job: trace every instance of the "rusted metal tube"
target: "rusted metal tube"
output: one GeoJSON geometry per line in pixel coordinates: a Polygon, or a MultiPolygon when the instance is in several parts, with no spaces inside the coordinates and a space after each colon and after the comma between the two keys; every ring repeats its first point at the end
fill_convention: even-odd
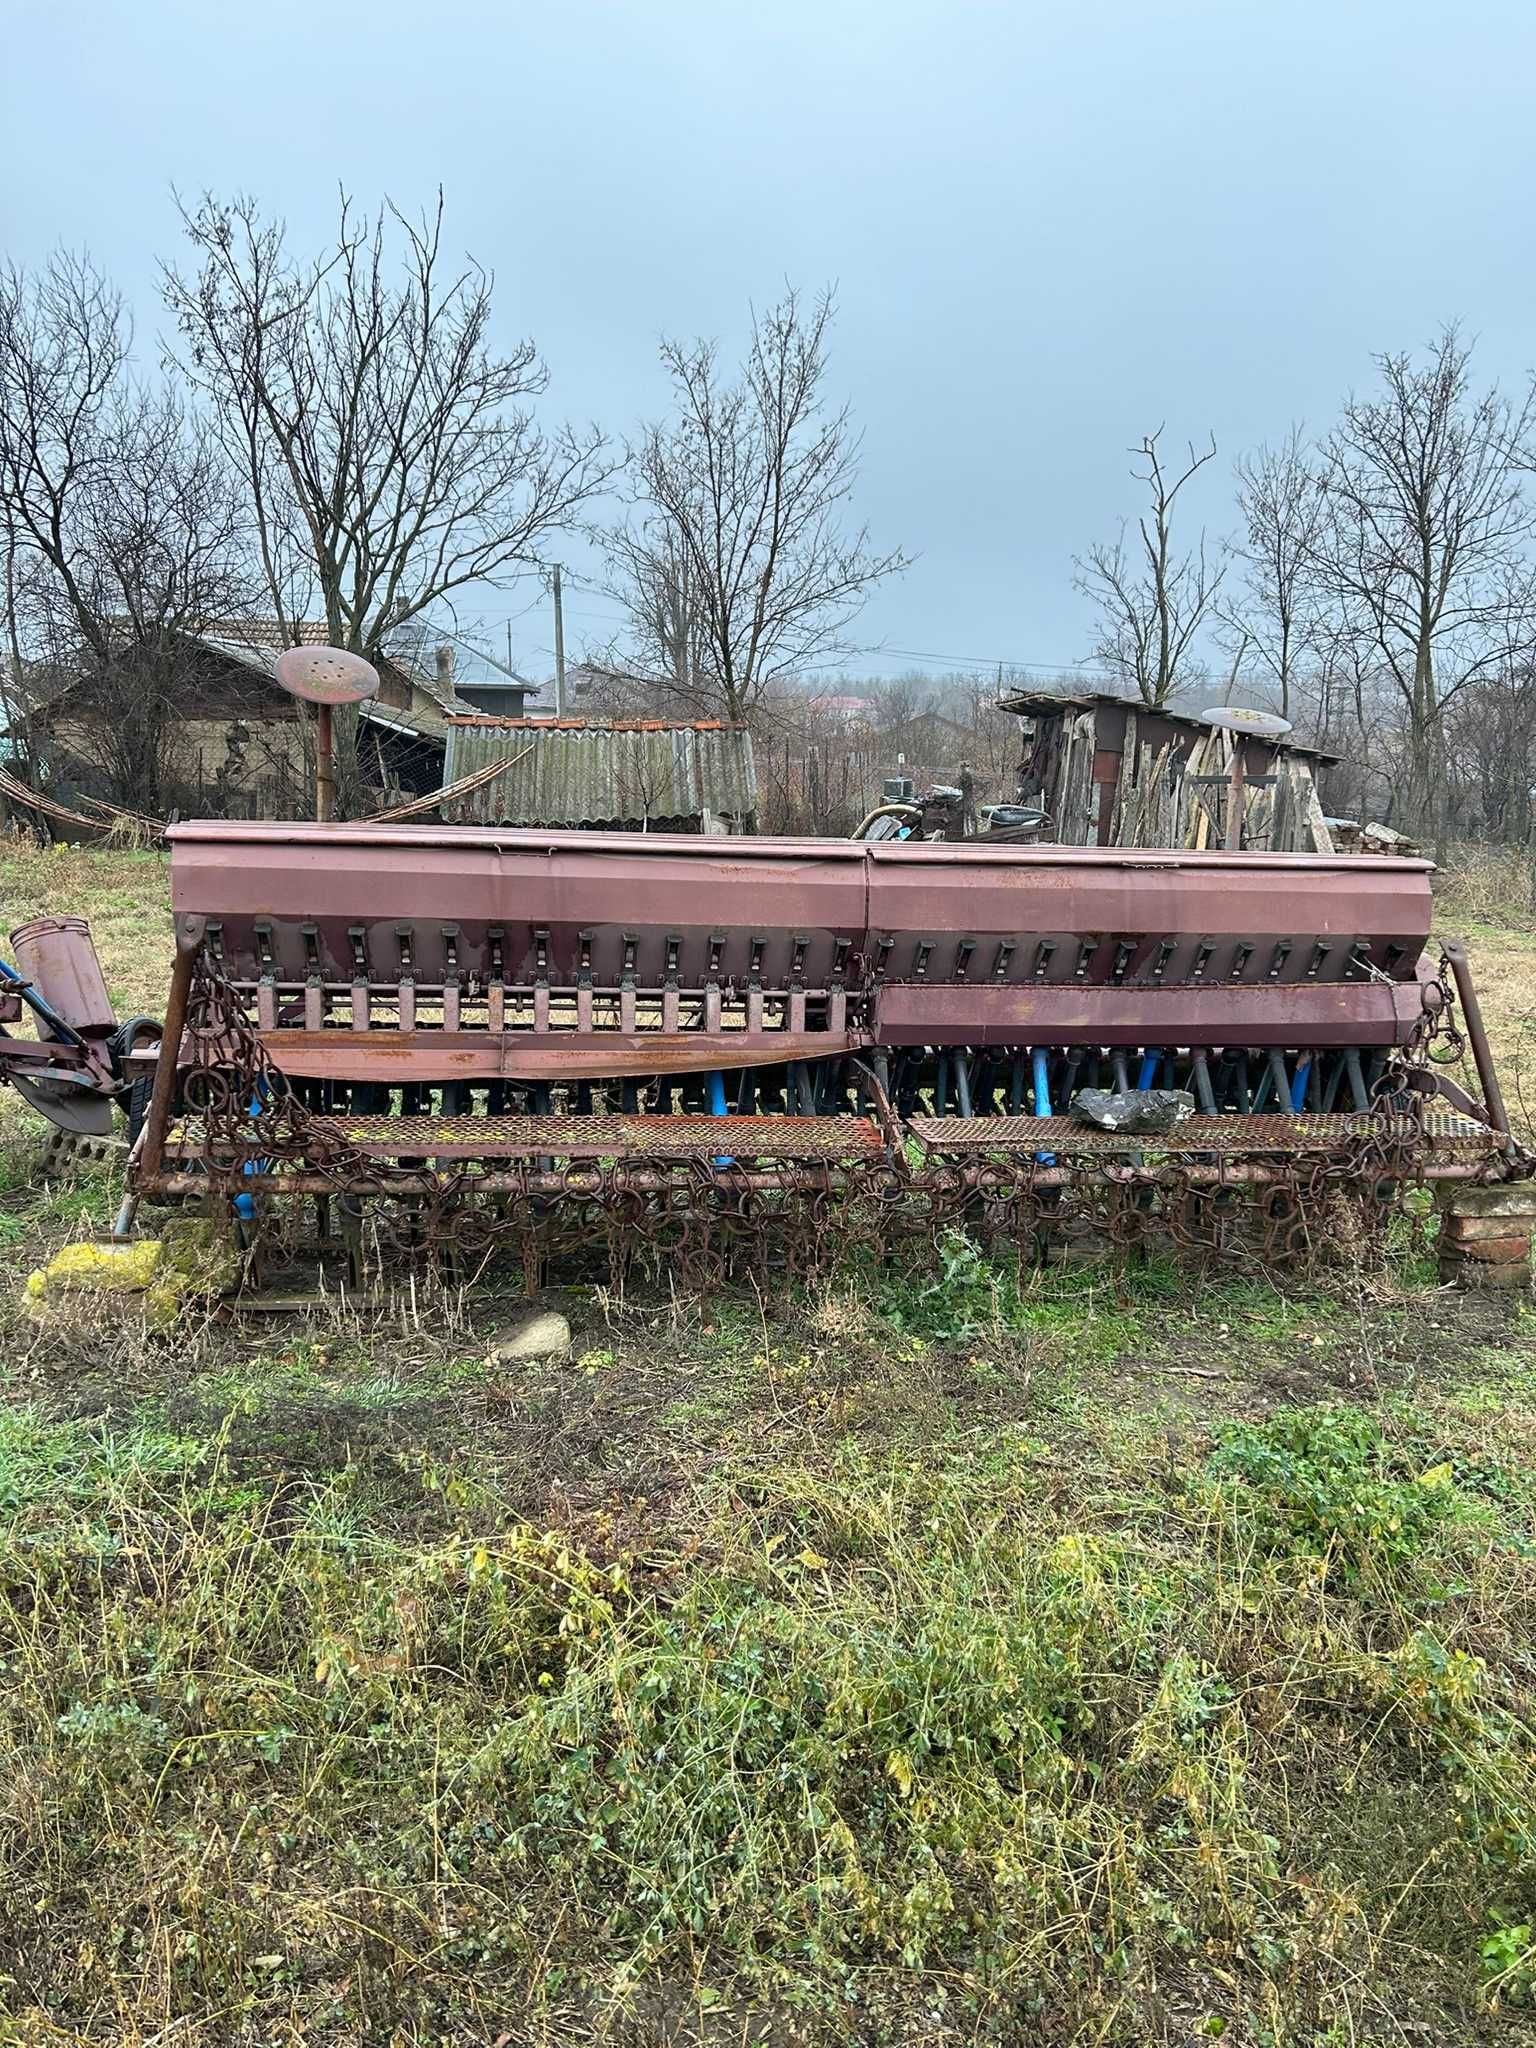
{"type": "Polygon", "coordinates": [[[203,920],[187,918],[179,934],[149,1109],[145,1120],[142,1155],[134,1175],[134,1186],[140,1193],[150,1190],[160,1174],[163,1151],[170,1120],[181,1044],[185,1031],[189,995],[198,947],[202,939],[203,920]]]}
{"type": "Polygon", "coordinates": [[[316,820],[323,825],[334,818],[335,796],[333,729],[332,706],[326,702],[317,705],[316,730],[316,820]]]}
{"type": "Polygon", "coordinates": [[[1512,1142],[1511,1129],[1463,940],[1451,939],[1446,942],[1443,949],[1455,983],[1490,1124],[1505,1141],[1505,1149],[1510,1150],[1512,1142]]]}
{"type": "Polygon", "coordinates": [[[17,967],[43,1000],[45,1035],[81,1042],[81,1035],[101,1037],[112,1032],[116,1021],[87,921],[77,916],[41,917],[14,929],[10,943],[17,967]]]}
{"type": "MultiPolygon", "coordinates": [[[[490,1172],[474,1179],[475,1193],[521,1193],[562,1197],[584,1193],[560,1170],[517,1175],[490,1172]]],[[[1244,1166],[1180,1168],[1180,1181],[1210,1188],[1232,1185],[1294,1185],[1294,1176],[1283,1167],[1244,1166]]],[[[263,1198],[337,1193],[338,1183],[325,1175],[302,1170],[268,1176],[262,1187],[263,1198]]],[[[209,1193],[208,1175],[172,1172],[140,1180],[141,1192],[154,1197],[209,1193]]],[[[1419,1162],[1410,1178],[1438,1182],[1476,1181],[1484,1177],[1480,1164],[1419,1162]]],[[[372,1177],[350,1181],[347,1191],[365,1197],[417,1196],[424,1192],[419,1183],[372,1177]]],[[[665,1170],[643,1169],[626,1174],[623,1187],[641,1193],[659,1193],[679,1187],[679,1179],[665,1170]]],[[[721,1188],[771,1192],[785,1187],[780,1175],[737,1170],[721,1177],[721,1188]]],[[[1040,1168],[1028,1183],[1033,1189],[1083,1185],[1083,1175],[1069,1167],[1040,1168]]],[[[1155,1189],[1161,1185],[1156,1169],[1129,1170],[1114,1178],[1155,1189]]],[[[968,1191],[983,1191],[982,1169],[962,1168],[952,1170],[968,1191]]],[[[842,1184],[834,1176],[830,1192],[838,1192],[842,1184]]],[[[923,1192],[920,1178],[913,1183],[913,1194],[923,1192]]],[[[599,1176],[593,1175],[592,1196],[597,1195],[599,1176]]],[[[1384,1171],[1380,1179],[1400,1177],[1384,1171]]]]}
{"type": "MultiPolygon", "coordinates": [[[[114,1242],[126,1241],[130,1236],[141,1198],[136,1190],[131,1187],[125,1191],[114,1221],[111,1234],[114,1242]]],[[[142,1156],[148,1131],[147,1120],[133,1141],[126,1164],[131,1173],[142,1156]]]]}

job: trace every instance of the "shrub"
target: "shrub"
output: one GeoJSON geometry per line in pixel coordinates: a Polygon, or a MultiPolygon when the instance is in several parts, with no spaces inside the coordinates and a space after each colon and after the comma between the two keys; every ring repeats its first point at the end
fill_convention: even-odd
{"type": "Polygon", "coordinates": [[[1253,1527],[1263,1548],[1320,1556],[1335,1562],[1346,1580],[1401,1571],[1421,1555],[1439,1526],[1455,1515],[1462,1504],[1447,1464],[1415,1472],[1398,1465],[1374,1415],[1347,1404],[1328,1404],[1284,1411],[1261,1423],[1235,1423],[1224,1428],[1207,1465],[1227,1499],[1253,1527]]]}

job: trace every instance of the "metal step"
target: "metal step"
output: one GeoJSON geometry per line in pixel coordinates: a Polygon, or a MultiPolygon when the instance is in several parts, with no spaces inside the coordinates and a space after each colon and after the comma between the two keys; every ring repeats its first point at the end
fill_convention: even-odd
{"type": "MultiPolygon", "coordinates": [[[[1341,1152],[1362,1139],[1376,1138],[1388,1147],[1417,1144],[1421,1127],[1413,1118],[1346,1114],[1192,1116],[1163,1134],[1127,1134],[1103,1130],[1068,1116],[1041,1117],[1017,1115],[970,1118],[911,1117],[906,1127],[927,1152],[947,1156],[995,1153],[1051,1153],[1059,1156],[1152,1154],[1241,1156],[1341,1152]]],[[[1476,1120],[1452,1110],[1426,1111],[1421,1130],[1438,1151],[1444,1147],[1481,1153],[1499,1150],[1497,1134],[1476,1120]]]]}
{"type": "MultiPolygon", "coordinates": [[[[537,1159],[650,1161],[819,1162],[880,1158],[886,1149],[881,1128],[865,1118],[726,1115],[348,1116],[313,1114],[305,1120],[317,1141],[332,1140],[367,1159],[451,1162],[537,1159]]],[[[1091,1156],[1241,1158],[1347,1153],[1362,1140],[1377,1140],[1386,1150],[1418,1149],[1421,1133],[1435,1158],[1487,1158],[1500,1150],[1500,1140],[1488,1126],[1456,1111],[1427,1110],[1421,1126],[1412,1118],[1355,1114],[1227,1115],[1190,1117],[1164,1134],[1115,1134],[1067,1116],[911,1117],[902,1130],[933,1158],[1048,1157],[1057,1164],[1091,1156]]],[[[207,1150],[194,1121],[174,1129],[165,1148],[168,1163],[203,1158],[207,1150]]],[[[260,1151],[259,1125],[250,1126],[249,1155],[260,1151]]]]}
{"type": "MultiPolygon", "coordinates": [[[[851,1117],[636,1115],[481,1116],[307,1116],[306,1123],[318,1138],[329,1138],[371,1159],[467,1160],[557,1157],[562,1159],[737,1160],[831,1161],[880,1155],[885,1147],[879,1128],[867,1119],[851,1117]]],[[[201,1155],[195,1131],[179,1127],[165,1147],[168,1160],[201,1155]]],[[[253,1125],[252,1147],[259,1150],[259,1138],[253,1125]]]]}

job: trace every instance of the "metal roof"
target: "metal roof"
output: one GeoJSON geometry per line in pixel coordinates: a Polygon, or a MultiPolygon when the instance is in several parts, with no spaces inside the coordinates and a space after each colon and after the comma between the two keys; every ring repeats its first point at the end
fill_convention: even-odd
{"type": "MultiPolygon", "coordinates": [[[[1202,717],[1164,705],[1148,706],[1138,696],[1114,691],[1070,693],[1036,690],[1007,691],[996,700],[997,709],[1020,716],[1051,716],[1108,706],[1134,711],[1141,717],[1163,719],[1202,735],[1211,729],[1202,717]]],[[[1338,763],[1340,755],[1286,737],[1279,741],[1251,733],[1248,737],[1277,751],[1303,756],[1332,766],[1338,763]]]]}
{"type": "Polygon", "coordinates": [[[656,721],[599,722],[455,717],[449,720],[444,782],[453,782],[497,760],[512,758],[513,766],[485,786],[444,807],[445,822],[513,826],[621,824],[694,819],[704,812],[738,820],[757,807],[751,737],[744,726],[710,722],[672,724],[656,721]]]}

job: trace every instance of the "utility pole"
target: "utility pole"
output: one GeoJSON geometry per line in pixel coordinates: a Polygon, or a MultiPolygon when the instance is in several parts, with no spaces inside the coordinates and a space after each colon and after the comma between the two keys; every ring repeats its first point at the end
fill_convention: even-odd
{"type": "Polygon", "coordinates": [[[560,565],[554,564],[552,571],[552,583],[554,614],[555,704],[556,719],[563,717],[565,704],[565,672],[561,572],[560,565]]]}

